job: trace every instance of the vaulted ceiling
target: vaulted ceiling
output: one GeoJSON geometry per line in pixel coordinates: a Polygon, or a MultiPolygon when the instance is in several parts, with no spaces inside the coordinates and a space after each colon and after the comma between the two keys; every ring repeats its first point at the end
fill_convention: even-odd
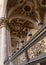
{"type": "MultiPolygon", "coordinates": [[[[30,30],[34,29],[38,30],[40,25],[38,24],[40,21],[41,25],[42,23],[46,23],[46,0],[8,0],[7,8],[7,12],[8,14],[7,15],[9,20],[9,24],[8,22],[10,28],[12,41],[14,41],[12,40],[16,41],[14,43],[16,43],[18,39],[18,37],[19,39],[21,35],[25,38],[27,36],[28,30],[30,30]],[[15,39],[16,40],[14,40],[14,39],[15,39]]],[[[14,45],[15,44],[13,44],[13,45],[14,45]]]]}

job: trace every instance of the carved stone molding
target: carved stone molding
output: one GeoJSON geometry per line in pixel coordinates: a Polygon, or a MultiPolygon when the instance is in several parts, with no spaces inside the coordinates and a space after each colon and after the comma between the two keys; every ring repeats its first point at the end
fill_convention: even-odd
{"type": "Polygon", "coordinates": [[[41,7],[46,7],[46,0],[38,0],[41,7]]]}
{"type": "Polygon", "coordinates": [[[0,28],[4,27],[5,25],[8,30],[9,27],[8,22],[8,18],[4,18],[0,19],[0,28]]]}

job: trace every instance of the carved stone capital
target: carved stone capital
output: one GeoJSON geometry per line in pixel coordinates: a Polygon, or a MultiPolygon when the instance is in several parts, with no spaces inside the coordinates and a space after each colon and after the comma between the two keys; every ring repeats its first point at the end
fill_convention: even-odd
{"type": "Polygon", "coordinates": [[[4,26],[8,27],[8,18],[1,18],[0,21],[0,28],[2,28],[4,26]]]}

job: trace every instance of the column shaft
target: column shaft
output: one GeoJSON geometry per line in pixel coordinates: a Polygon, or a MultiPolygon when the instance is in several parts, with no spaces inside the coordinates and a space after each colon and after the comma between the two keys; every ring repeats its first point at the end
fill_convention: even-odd
{"type": "Polygon", "coordinates": [[[6,19],[6,10],[7,0],[0,0],[0,18],[4,17],[3,18],[5,17],[6,19]]]}
{"type": "Polygon", "coordinates": [[[1,58],[0,56],[1,61],[0,59],[0,65],[4,65],[4,62],[8,56],[7,47],[7,37],[6,32],[7,34],[6,29],[7,31],[5,24],[1,24],[2,23],[4,23],[4,19],[6,18],[6,10],[7,0],[0,0],[0,18],[1,20],[0,21],[1,29],[0,27],[1,31],[1,35],[0,33],[1,37],[1,39],[0,46],[1,44],[0,48],[1,46],[0,54],[1,58]],[[3,22],[2,20],[3,18],[3,22]]]}
{"type": "Polygon", "coordinates": [[[1,28],[0,30],[0,65],[1,63],[1,28]]]}
{"type": "Polygon", "coordinates": [[[5,61],[7,57],[8,59],[8,54],[7,41],[7,37],[6,32],[7,34],[7,29],[5,25],[6,24],[2,25],[1,30],[1,64],[0,65],[4,65],[4,61],[5,61]]]}

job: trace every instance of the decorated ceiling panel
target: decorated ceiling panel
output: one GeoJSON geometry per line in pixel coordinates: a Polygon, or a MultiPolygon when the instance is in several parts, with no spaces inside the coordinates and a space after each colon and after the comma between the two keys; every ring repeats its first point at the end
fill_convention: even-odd
{"type": "Polygon", "coordinates": [[[11,36],[12,34],[14,39],[14,35],[19,38],[21,37],[21,35],[25,38],[27,35],[28,34],[28,30],[32,30],[33,29],[38,30],[44,22],[45,24],[46,22],[46,0],[13,0],[15,1],[12,0],[8,0],[7,9],[8,14],[6,15],[8,15],[9,23],[8,23],[10,28],[11,34],[11,36]]]}

